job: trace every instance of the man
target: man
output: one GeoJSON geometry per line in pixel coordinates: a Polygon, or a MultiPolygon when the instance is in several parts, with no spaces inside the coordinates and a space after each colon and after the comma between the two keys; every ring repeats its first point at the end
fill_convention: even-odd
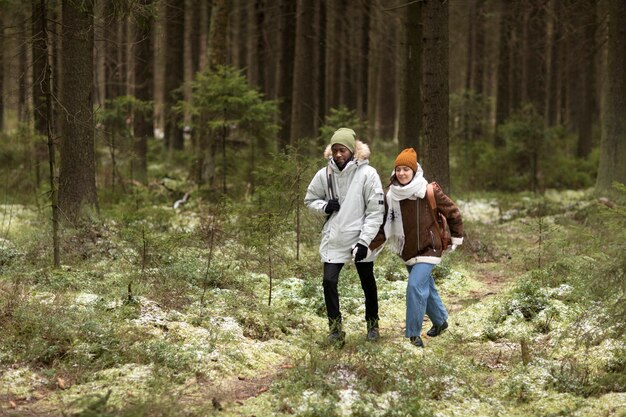
{"type": "Polygon", "coordinates": [[[377,289],[373,269],[373,256],[368,249],[369,244],[377,234],[384,217],[384,192],[377,171],[369,165],[370,148],[357,139],[354,130],[347,128],[339,128],[333,135],[324,153],[328,161],[328,165],[317,172],[308,187],[305,202],[311,211],[327,218],[323,228],[319,251],[323,264],[323,287],[330,332],[328,338],[329,342],[343,346],[345,339],[345,333],[342,329],[342,320],[337,289],[339,274],[345,263],[354,260],[365,297],[365,317],[367,325],[367,338],[372,341],[379,338],[377,289]]]}

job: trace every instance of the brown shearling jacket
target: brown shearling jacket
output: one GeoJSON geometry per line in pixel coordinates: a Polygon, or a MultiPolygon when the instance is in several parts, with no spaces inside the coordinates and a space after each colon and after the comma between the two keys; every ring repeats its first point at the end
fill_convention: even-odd
{"type": "MultiPolygon", "coordinates": [[[[435,221],[432,216],[426,197],[415,200],[407,199],[400,201],[400,206],[405,237],[405,242],[401,256],[405,262],[416,257],[433,257],[440,258],[442,254],[442,245],[440,237],[435,226],[435,221]]],[[[454,243],[463,237],[463,224],[460,211],[456,205],[443,191],[435,181],[433,187],[437,209],[446,217],[454,243]]],[[[373,250],[377,248],[385,242],[384,223],[382,224],[377,235],[370,244],[369,248],[373,250]]],[[[387,200],[385,198],[385,220],[388,212],[387,200]]]]}

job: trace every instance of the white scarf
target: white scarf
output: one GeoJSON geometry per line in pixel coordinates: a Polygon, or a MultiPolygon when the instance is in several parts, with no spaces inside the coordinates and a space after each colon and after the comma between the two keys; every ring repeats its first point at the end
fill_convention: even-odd
{"type": "Polygon", "coordinates": [[[390,186],[386,196],[388,207],[388,212],[385,221],[384,230],[388,247],[396,254],[401,255],[404,246],[405,240],[401,209],[400,208],[400,201],[406,199],[415,200],[425,196],[428,183],[424,177],[422,168],[418,164],[418,170],[411,182],[405,185],[393,184],[390,186]]]}

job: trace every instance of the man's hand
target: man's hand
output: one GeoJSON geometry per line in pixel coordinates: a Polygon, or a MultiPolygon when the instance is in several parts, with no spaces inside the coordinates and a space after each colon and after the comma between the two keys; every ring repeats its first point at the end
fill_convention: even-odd
{"type": "Polygon", "coordinates": [[[364,245],[360,243],[358,243],[355,247],[354,252],[353,250],[354,256],[354,258],[355,262],[359,262],[363,260],[367,257],[368,253],[368,248],[364,245]]]}
{"type": "Polygon", "coordinates": [[[339,210],[340,209],[340,205],[338,201],[338,199],[330,199],[327,203],[326,207],[324,209],[325,213],[330,215],[334,212],[339,210]]]}

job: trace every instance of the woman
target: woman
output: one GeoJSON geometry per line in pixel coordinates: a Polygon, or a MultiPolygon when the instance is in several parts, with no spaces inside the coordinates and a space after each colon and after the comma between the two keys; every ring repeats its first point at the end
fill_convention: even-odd
{"type": "MultiPolygon", "coordinates": [[[[426,193],[428,182],[424,179],[422,170],[417,161],[417,156],[414,148],[406,148],[398,155],[394,164],[394,172],[386,195],[384,223],[375,239],[370,243],[370,249],[375,249],[385,242],[392,251],[401,257],[407,266],[409,274],[406,296],[406,329],[405,334],[414,346],[423,347],[421,332],[424,315],[428,314],[433,326],[426,334],[431,337],[439,336],[448,326],[447,321],[448,315],[436,288],[431,272],[435,265],[440,264],[442,253],[442,242],[426,197],[426,193]]],[[[459,209],[437,184],[433,182],[433,188],[437,209],[446,217],[452,237],[451,251],[463,241],[463,225],[459,209]]]]}

